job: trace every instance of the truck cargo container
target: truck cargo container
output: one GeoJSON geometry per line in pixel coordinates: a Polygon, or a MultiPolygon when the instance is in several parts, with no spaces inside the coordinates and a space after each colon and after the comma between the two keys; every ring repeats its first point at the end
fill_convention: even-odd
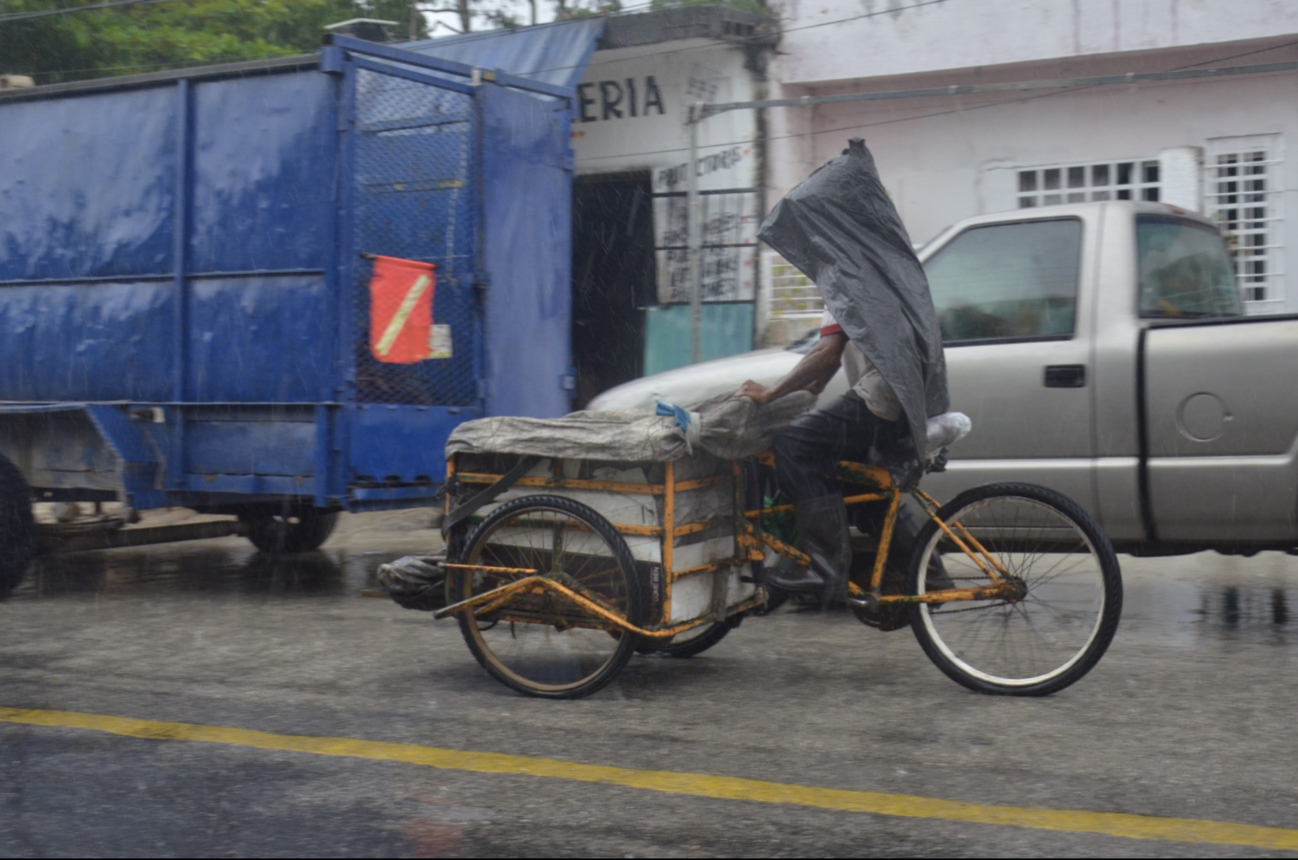
{"type": "MultiPolygon", "coordinates": [[[[444,479],[443,444],[456,424],[485,414],[562,415],[570,407],[571,89],[336,35],[317,55],[18,90],[0,94],[0,544],[0,596],[15,587],[41,539],[31,517],[31,502],[118,502],[130,511],[173,506],[241,517],[227,526],[266,548],[310,549],[326,539],[337,512],[429,505],[444,479]],[[371,348],[370,281],[375,254],[435,264],[432,318],[441,339],[435,358],[400,364],[382,362],[371,348]]],[[[87,524],[102,546],[141,541],[119,515],[87,524]]]]}

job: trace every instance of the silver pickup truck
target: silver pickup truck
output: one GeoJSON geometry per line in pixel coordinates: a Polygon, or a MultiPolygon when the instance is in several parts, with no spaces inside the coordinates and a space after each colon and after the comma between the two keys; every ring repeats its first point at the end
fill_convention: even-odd
{"type": "MultiPolygon", "coordinates": [[[[1298,547],[1298,317],[1243,317],[1230,253],[1215,224],[1192,213],[1157,203],[1107,202],[1029,209],[968,219],[946,230],[920,251],[943,329],[953,408],[971,416],[974,431],[954,448],[947,472],[926,478],[925,487],[943,499],[978,483],[1013,480],[1043,484],[1074,498],[1097,517],[1120,550],[1145,554],[1218,550],[1238,553],[1298,547]]],[[[590,404],[592,409],[647,408],[658,398],[682,404],[736,389],[747,377],[768,384],[789,371],[811,340],[784,350],[764,350],[646,377],[607,391],[590,404]]],[[[840,372],[822,397],[839,395],[847,388],[840,372]]]]}

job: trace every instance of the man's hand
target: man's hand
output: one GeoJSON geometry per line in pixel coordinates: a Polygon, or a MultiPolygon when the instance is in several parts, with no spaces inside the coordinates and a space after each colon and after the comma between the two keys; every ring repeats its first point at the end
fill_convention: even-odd
{"type": "Polygon", "coordinates": [[[759,406],[764,405],[768,402],[769,398],[768,391],[766,387],[752,380],[748,380],[743,383],[737,395],[748,397],[755,401],[759,406]]]}
{"type": "Polygon", "coordinates": [[[799,362],[790,373],[769,388],[751,380],[745,381],[737,395],[751,397],[759,406],[764,405],[799,390],[808,390],[819,395],[840,367],[842,354],[848,342],[846,335],[839,332],[822,336],[818,342],[799,362]]]}

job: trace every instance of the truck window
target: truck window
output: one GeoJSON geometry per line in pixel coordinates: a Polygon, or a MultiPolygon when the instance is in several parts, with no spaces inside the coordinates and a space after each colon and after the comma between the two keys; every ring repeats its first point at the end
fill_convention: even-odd
{"type": "Polygon", "coordinates": [[[1242,311],[1233,268],[1225,243],[1217,230],[1207,225],[1166,216],[1139,216],[1137,220],[1140,313],[1142,317],[1169,318],[1197,318],[1241,315],[1242,311]]]}
{"type": "Polygon", "coordinates": [[[1074,334],[1082,233],[1081,220],[1074,218],[1014,222],[974,227],[963,232],[924,264],[946,345],[1009,339],[1066,338],[1074,334]]]}

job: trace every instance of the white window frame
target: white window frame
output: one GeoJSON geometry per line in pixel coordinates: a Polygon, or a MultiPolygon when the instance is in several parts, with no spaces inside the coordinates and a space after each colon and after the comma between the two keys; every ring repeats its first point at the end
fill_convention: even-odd
{"type": "Polygon", "coordinates": [[[823,313],[824,305],[817,287],[807,276],[777,253],[766,248],[761,256],[766,270],[765,282],[769,287],[769,320],[794,319],[806,319],[819,321],[823,313]]]}
{"type": "Polygon", "coordinates": [[[1158,201],[1161,196],[1162,181],[1160,159],[1155,156],[1147,157],[1064,163],[1014,168],[1014,198],[1018,209],[1061,204],[1111,200],[1158,201]],[[1125,166],[1127,182],[1118,182],[1125,166]]]}
{"type": "Polygon", "coordinates": [[[1284,191],[1285,186],[1283,136],[1276,133],[1213,138],[1207,141],[1204,158],[1204,212],[1218,223],[1232,250],[1240,293],[1247,310],[1261,313],[1278,312],[1285,304],[1284,191]]]}

